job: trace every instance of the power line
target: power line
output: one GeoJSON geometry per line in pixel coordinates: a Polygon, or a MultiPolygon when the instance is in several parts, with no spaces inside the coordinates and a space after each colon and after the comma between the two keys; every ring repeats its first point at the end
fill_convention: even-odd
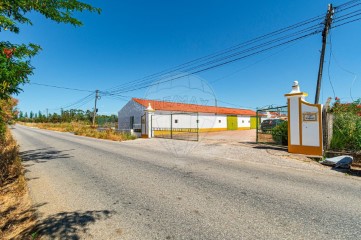
{"type": "Polygon", "coordinates": [[[73,88],[66,87],[51,85],[45,84],[33,82],[30,82],[31,85],[37,85],[46,87],[50,87],[54,88],[63,89],[76,91],[87,92],[95,92],[93,91],[88,90],[73,88]]]}
{"type": "Polygon", "coordinates": [[[332,49],[332,45],[331,48],[330,55],[331,53],[333,60],[334,58],[334,61],[339,68],[345,72],[350,74],[354,76],[350,89],[350,99],[351,97],[352,101],[354,101],[353,99],[352,92],[352,88],[355,83],[356,80],[358,76],[353,72],[349,70],[346,69],[342,66],[341,65],[337,59],[332,49]]]}
{"type": "MultiPolygon", "coordinates": [[[[233,61],[245,58],[245,57],[239,57],[234,60],[226,60],[235,57],[239,55],[248,53],[261,48],[281,41],[291,37],[294,36],[300,35],[302,33],[306,32],[310,32],[311,30],[315,30],[319,28],[320,27],[316,26],[305,30],[299,31],[295,33],[272,40],[265,43],[260,44],[244,50],[240,52],[234,53],[230,55],[214,60],[192,67],[185,69],[186,72],[193,71],[192,74],[196,73],[204,71],[205,70],[196,71],[196,69],[203,67],[207,69],[207,70],[215,67],[206,68],[208,67],[206,66],[211,66],[212,64],[218,66],[224,65],[222,62],[226,61],[226,63],[235,62],[233,61]],[[221,64],[217,64],[217,63],[221,62],[221,64]]],[[[144,85],[148,86],[149,82],[153,82],[152,80],[148,80],[146,83],[145,81],[137,83],[137,85],[129,86],[127,90],[127,88],[123,88],[123,90],[113,91],[111,92],[128,92],[130,86],[132,90],[133,89],[135,88],[139,85],[144,85]]],[[[171,76],[171,79],[176,79],[191,75],[186,73],[180,76],[179,77],[180,73],[175,73],[171,76]]],[[[245,56],[247,57],[251,56],[255,54],[249,54],[245,56]]],[[[262,52],[263,52],[263,50],[262,51],[258,51],[255,53],[262,52]]],[[[269,49],[271,48],[267,48],[265,49],[269,49]]]]}
{"type": "Polygon", "coordinates": [[[244,109],[255,109],[257,108],[251,107],[241,106],[236,104],[227,102],[222,100],[217,99],[217,102],[220,102],[228,105],[231,106],[244,109]]]}
{"type": "Polygon", "coordinates": [[[356,2],[359,2],[361,0],[353,0],[349,1],[345,3],[341,4],[335,8],[342,8],[348,5],[352,4],[356,2]]]}
{"type": "Polygon", "coordinates": [[[357,16],[361,15],[361,9],[347,14],[346,14],[341,17],[340,17],[335,21],[333,22],[335,23],[343,21],[354,17],[357,16]],[[358,12],[360,13],[356,14],[354,13],[358,12]],[[351,16],[348,15],[353,15],[351,16]]]}
{"type": "MultiPolygon", "coordinates": [[[[359,4],[355,4],[347,8],[342,8],[339,11],[340,7],[335,7],[336,11],[335,12],[335,16],[336,16],[333,22],[333,26],[330,27],[332,28],[336,28],[353,22],[361,20],[361,16],[360,18],[353,19],[354,18],[360,15],[361,15],[361,9],[356,10],[345,14],[341,16],[336,15],[338,14],[338,13],[355,7],[356,6],[361,5],[361,3],[357,3],[359,4]],[[345,22],[345,20],[347,20],[351,18],[352,20],[345,22]],[[335,24],[335,23],[339,23],[340,24],[335,24]]],[[[350,3],[354,2],[358,2],[361,0],[356,0],[358,1],[350,1],[350,3]]]]}
{"type": "MultiPolygon", "coordinates": [[[[112,88],[110,89],[120,89],[127,85],[135,83],[143,82],[147,80],[148,81],[163,74],[173,73],[180,70],[184,69],[185,67],[189,67],[190,63],[202,62],[203,61],[208,61],[212,59],[242,48],[249,46],[266,39],[275,36],[279,35],[288,31],[293,30],[311,23],[320,20],[324,17],[318,16],[290,26],[264,35],[256,38],[237,45],[233,47],[225,49],[225,50],[208,55],[180,65],[176,67],[172,68],[171,67],[172,71],[167,71],[167,70],[156,73],[143,78],[125,83],[112,88]]],[[[318,23],[317,25],[310,26],[313,27],[318,26],[318,23]]],[[[302,30],[303,31],[306,29],[302,30]]]]}
{"type": "MultiPolygon", "coordinates": [[[[313,32],[300,37],[301,38],[308,36],[313,35],[320,32],[318,29],[320,25],[318,24],[307,28],[291,34],[277,38],[242,51],[241,52],[237,52],[227,56],[210,61],[206,62],[202,64],[184,69],[187,71],[192,71],[191,73],[189,74],[182,74],[177,72],[173,72],[173,74],[166,80],[161,81],[152,84],[151,82],[154,77],[146,77],[142,79],[144,80],[132,81],[124,84],[113,88],[118,90],[111,91],[111,93],[121,93],[133,91],[166,82],[172,81],[172,80],[188,76],[192,74],[201,72],[220,66],[242,59],[273,48],[283,44],[283,43],[267,48],[263,50],[230,60],[231,61],[220,62],[225,60],[236,56],[259,48],[260,47],[264,47],[268,45],[300,34],[309,31],[316,30],[313,32]],[[203,69],[195,71],[194,70],[201,67],[205,67],[203,69]],[[214,64],[218,62],[220,64],[214,64]]],[[[354,14],[350,17],[358,16],[354,12],[350,13],[340,16],[340,19],[336,22],[341,22],[347,19],[346,15],[354,14]]],[[[204,60],[207,59],[208,60],[214,58],[215,55],[210,58],[200,58],[204,60]]],[[[285,43],[291,42],[296,40],[294,39],[290,40],[285,43]]],[[[317,17],[312,19],[312,20],[317,19],[317,17]]],[[[184,64],[185,67],[188,64],[184,64]]],[[[341,24],[346,24],[345,22],[341,24]]],[[[350,8],[354,6],[348,7],[350,8]]]]}
{"type": "MultiPolygon", "coordinates": [[[[155,84],[157,84],[173,80],[178,78],[183,77],[189,76],[189,74],[181,74],[178,72],[174,72],[177,70],[182,70],[189,71],[197,69],[197,68],[207,66],[220,61],[231,58],[246,52],[251,51],[258,47],[263,47],[267,45],[296,35],[299,33],[305,32],[308,30],[313,30],[318,28],[318,25],[314,25],[310,27],[291,34],[290,35],[281,37],[259,45],[249,49],[247,49],[242,52],[237,52],[227,56],[210,61],[209,60],[225,54],[236,50],[242,47],[248,46],[254,44],[255,40],[251,40],[246,42],[227,49],[223,51],[213,54],[179,65],[178,67],[170,68],[174,70],[169,72],[163,71],[159,73],[153,74],[138,80],[131,81],[115,87],[111,88],[113,90],[112,93],[116,93],[127,92],[137,90],[143,88],[143,84],[147,87],[151,86],[150,81],[161,74],[168,73],[172,73],[169,80],[159,82],[155,84]],[[196,66],[190,67],[193,63],[202,62],[206,61],[207,60],[209,61],[196,66]],[[185,67],[189,67],[188,69],[184,69],[185,67]]],[[[319,20],[323,17],[318,16],[307,20],[290,26],[268,34],[255,38],[259,40],[263,40],[270,36],[272,36],[292,30],[319,20]]],[[[357,1],[351,1],[341,5],[337,7],[340,11],[344,11],[353,8],[358,5],[357,1]]],[[[349,18],[357,16],[357,14],[354,14],[360,10],[353,12],[340,16],[337,22],[341,22],[349,18]],[[350,15],[353,16],[346,17],[350,15]]],[[[201,71],[194,71],[193,74],[196,73],[201,71]]],[[[342,25],[347,24],[343,22],[342,25]]],[[[352,20],[356,21],[357,19],[352,20]]],[[[207,69],[214,68],[212,67],[207,69]]]]}
{"type": "Polygon", "coordinates": [[[83,106],[93,100],[94,94],[95,94],[93,91],[92,93],[80,99],[73,103],[69,104],[68,105],[57,108],[50,109],[53,110],[67,109],[71,107],[76,108],[83,106]]]}
{"type": "Polygon", "coordinates": [[[104,97],[110,98],[116,100],[125,101],[129,101],[130,98],[126,98],[114,95],[104,95],[104,97]]]}
{"type": "Polygon", "coordinates": [[[347,24],[361,20],[361,16],[360,18],[355,19],[344,23],[332,26],[331,28],[336,28],[347,24]]]}
{"type": "Polygon", "coordinates": [[[295,45],[295,43],[293,44],[288,46],[282,49],[281,50],[274,53],[261,59],[250,64],[235,71],[230,74],[227,75],[216,79],[210,82],[210,83],[214,83],[227,78],[234,75],[235,74],[241,71],[251,67],[261,62],[266,60],[267,59],[276,55],[284,51],[288,48],[294,45],[295,45]]]}
{"type": "MultiPolygon", "coordinates": [[[[356,3],[358,4],[355,4],[346,8],[345,9],[345,5],[344,7],[340,7],[340,6],[334,8],[339,12],[346,11],[347,10],[355,7],[361,5],[361,3],[356,3]]],[[[358,2],[361,0],[358,0],[354,2],[358,2]]]]}
{"type": "MultiPolygon", "coordinates": [[[[319,28],[322,24],[319,21],[324,17],[320,15],[309,19],[272,32],[215,53],[193,60],[172,68],[135,80],[110,88],[113,91],[100,91],[101,95],[106,96],[112,96],[125,99],[130,96],[119,95],[121,93],[128,92],[137,90],[167,82],[177,79],[189,76],[193,74],[202,72],[228,64],[252,56],[259,54],[264,52],[305,38],[321,32],[319,28]],[[158,78],[163,74],[170,74],[164,80],[154,83],[154,78],[158,78]],[[312,24],[312,25],[302,29],[296,30],[300,28],[312,24]],[[179,70],[188,71],[185,73],[180,73],[179,70]],[[316,22],[320,23],[314,24],[316,22]]],[[[361,9],[344,14],[345,15],[335,17],[334,23],[340,23],[331,27],[331,28],[335,28],[361,19],[361,18],[353,19],[360,14],[361,9]],[[349,19],[352,19],[350,21],[344,22],[349,19]]],[[[338,12],[344,11],[352,9],[361,4],[359,0],[354,0],[335,7],[338,12]]],[[[37,83],[31,83],[31,84],[43,86],[76,91],[89,92],[93,94],[94,91],[37,83]]],[[[73,106],[81,106],[87,103],[90,98],[87,97],[65,107],[66,108],[73,106]]]]}
{"type": "Polygon", "coordinates": [[[156,83],[148,84],[135,88],[123,91],[117,91],[120,93],[128,92],[146,88],[152,86],[171,81],[181,78],[189,76],[193,74],[199,73],[228,64],[248,57],[259,54],[266,51],[273,49],[298,40],[314,35],[321,32],[321,30],[317,30],[308,34],[295,38],[279,44],[260,50],[253,53],[230,60],[213,65],[196,71],[179,76],[174,77],[166,80],[160,81],[156,83]]]}

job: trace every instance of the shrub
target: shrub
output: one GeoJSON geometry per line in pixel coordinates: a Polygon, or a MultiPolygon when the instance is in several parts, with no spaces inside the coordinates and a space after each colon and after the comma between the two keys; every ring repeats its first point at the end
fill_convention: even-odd
{"type": "Polygon", "coordinates": [[[286,121],[284,122],[283,122],[272,129],[272,137],[276,144],[281,144],[287,146],[288,144],[288,122],[286,121]]]}
{"type": "Polygon", "coordinates": [[[333,134],[330,146],[332,150],[349,151],[357,152],[361,150],[361,109],[360,100],[359,100],[352,103],[342,104],[338,102],[335,103],[331,110],[334,116],[333,130],[333,134]]]}
{"type": "Polygon", "coordinates": [[[335,113],[334,117],[333,134],[330,147],[334,150],[359,151],[361,151],[361,117],[351,112],[338,112],[340,113],[335,113]]]}
{"type": "Polygon", "coordinates": [[[11,135],[11,134],[7,127],[5,125],[4,136],[2,140],[1,138],[0,147],[0,186],[9,179],[16,178],[20,175],[21,171],[21,163],[18,154],[18,147],[16,142],[11,135]]]}

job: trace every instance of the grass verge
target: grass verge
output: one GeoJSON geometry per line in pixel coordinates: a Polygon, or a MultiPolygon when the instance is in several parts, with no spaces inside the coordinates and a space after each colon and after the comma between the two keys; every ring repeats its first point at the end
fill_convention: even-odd
{"type": "Polygon", "coordinates": [[[115,130],[109,129],[101,131],[98,131],[97,128],[91,126],[91,125],[81,122],[59,123],[30,123],[18,122],[18,123],[26,126],[35,127],[42,129],[64,132],[71,132],[77,135],[91,137],[101,139],[106,139],[116,141],[134,140],[136,137],[130,134],[126,133],[116,132],[115,130]]]}
{"type": "Polygon", "coordinates": [[[1,140],[0,147],[0,239],[33,239],[33,237],[29,235],[30,233],[29,229],[34,227],[36,218],[35,216],[35,212],[32,207],[22,166],[19,155],[17,143],[13,138],[8,128],[7,128],[3,139],[1,140]]]}

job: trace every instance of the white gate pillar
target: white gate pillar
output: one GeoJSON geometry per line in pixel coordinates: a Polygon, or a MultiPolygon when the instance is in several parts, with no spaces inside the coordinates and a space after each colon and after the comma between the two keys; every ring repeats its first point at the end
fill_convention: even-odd
{"type": "Polygon", "coordinates": [[[323,155],[322,124],[322,104],[312,104],[305,101],[305,97],[309,94],[300,91],[300,87],[297,81],[295,81],[291,92],[284,95],[287,99],[288,105],[288,151],[291,153],[297,153],[301,154],[321,156],[323,155]]]}
{"type": "Polygon", "coordinates": [[[152,138],[153,134],[152,125],[152,117],[154,114],[155,110],[152,107],[150,102],[148,106],[144,111],[145,111],[145,117],[146,123],[145,121],[146,129],[146,138],[152,138]]]}

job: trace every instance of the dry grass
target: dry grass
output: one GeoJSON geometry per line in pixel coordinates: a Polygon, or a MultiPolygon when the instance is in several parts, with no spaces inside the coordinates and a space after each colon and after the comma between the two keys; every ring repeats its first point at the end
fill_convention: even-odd
{"type": "Polygon", "coordinates": [[[106,139],[116,141],[120,141],[131,140],[135,139],[135,137],[125,133],[120,133],[113,130],[109,129],[103,131],[99,131],[94,127],[88,124],[80,122],[62,123],[20,123],[21,124],[27,126],[56,131],[65,132],[71,132],[77,135],[90,137],[102,139],[106,139]]]}
{"type": "Polygon", "coordinates": [[[0,188],[0,239],[35,239],[30,235],[32,234],[31,229],[35,228],[36,222],[36,218],[35,209],[33,209],[26,185],[26,180],[22,174],[17,180],[8,183],[4,186],[0,188]]]}
{"type": "Polygon", "coordinates": [[[5,136],[4,139],[0,139],[0,186],[1,186],[6,182],[12,179],[16,179],[21,173],[22,168],[20,159],[18,153],[18,146],[16,142],[13,138],[9,130],[6,128],[5,136]]]}
{"type": "Polygon", "coordinates": [[[1,140],[0,149],[0,225],[0,239],[31,239],[28,232],[35,224],[35,215],[34,211],[31,207],[31,204],[23,171],[16,141],[12,137],[8,129],[6,130],[5,139],[1,140]]]}

